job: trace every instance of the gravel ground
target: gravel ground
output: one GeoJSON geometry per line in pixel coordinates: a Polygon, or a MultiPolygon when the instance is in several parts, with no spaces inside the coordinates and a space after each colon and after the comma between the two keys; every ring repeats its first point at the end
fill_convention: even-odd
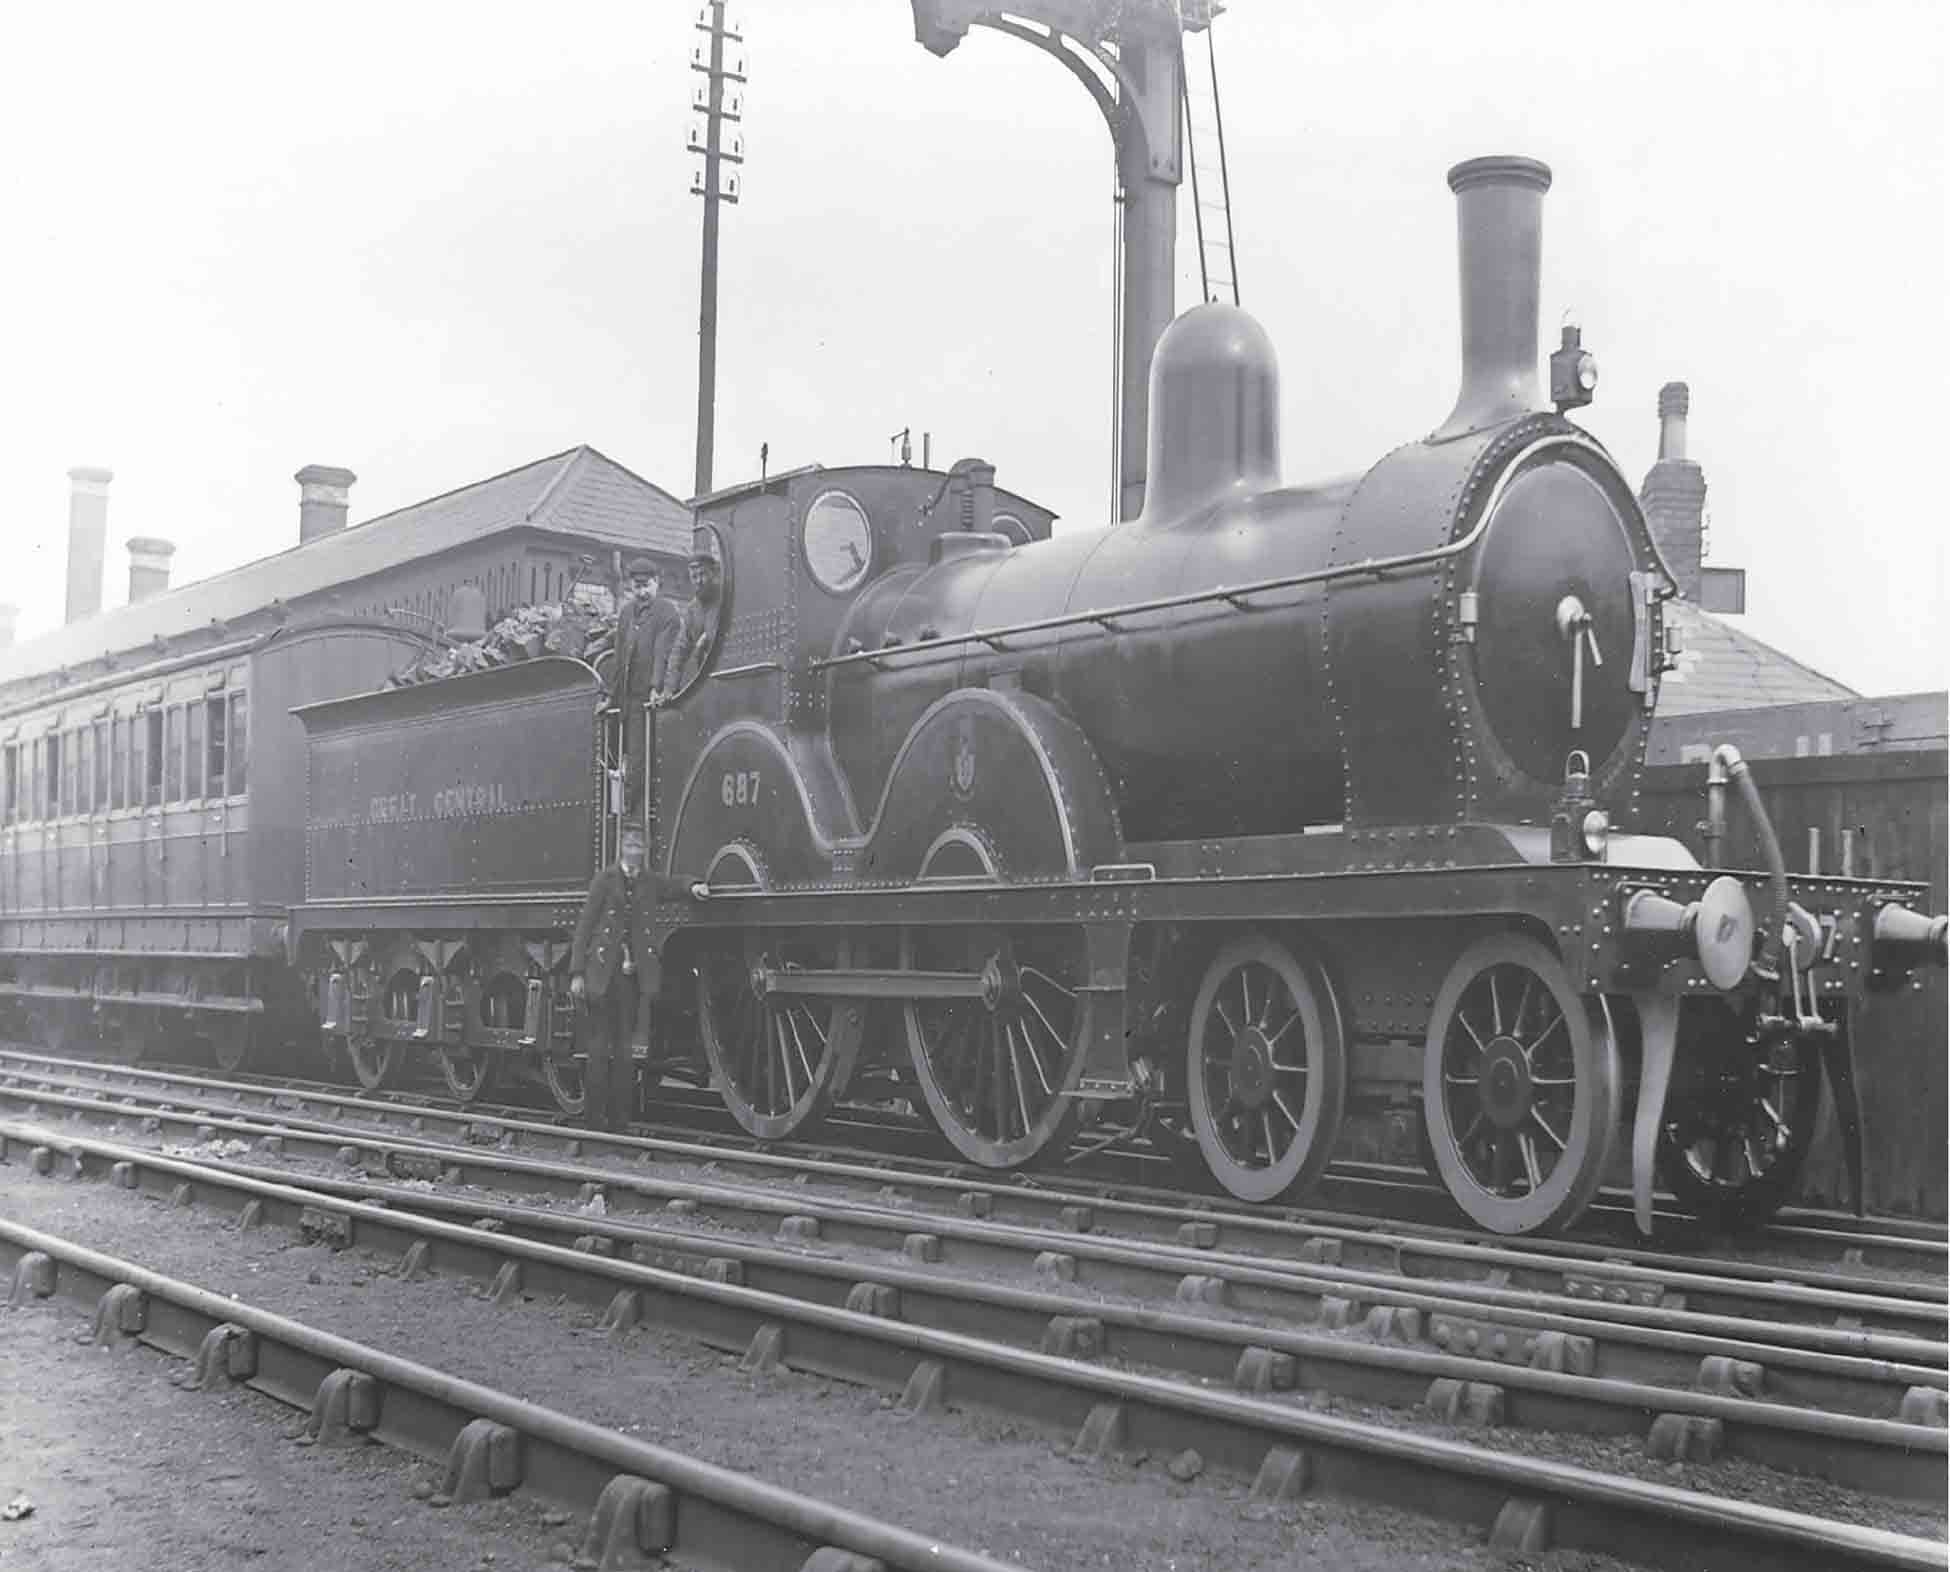
{"type": "Polygon", "coordinates": [[[92,1572],[138,1566],[224,1572],[303,1566],[313,1572],[457,1572],[542,1565],[569,1529],[564,1515],[515,1497],[438,1511],[423,1506],[413,1492],[440,1482],[431,1467],[385,1448],[301,1448],[291,1439],[303,1426],[293,1410],[251,1391],[191,1392],[171,1383],[186,1367],[137,1344],[110,1349],[83,1342],[88,1325],[70,1306],[38,1302],[0,1315],[0,1500],[32,1502],[32,1514],[0,1525],[0,1567],[10,1572],[92,1572]]]}
{"type": "MultiPolygon", "coordinates": [[[[1572,1462],[1591,1469],[1934,1539],[1946,1537],[1947,1513],[1862,1494],[1815,1477],[1784,1472],[1732,1457],[1709,1464],[1656,1461],[1646,1456],[1638,1438],[1504,1428],[1491,1431],[1458,1428],[1407,1410],[1324,1395],[1295,1399],[1309,1409],[1425,1434],[1457,1435],[1488,1448],[1572,1462]]],[[[572,1214],[576,1207],[557,1198],[442,1185],[439,1193],[572,1214]]],[[[794,1249],[824,1259],[846,1259],[912,1268],[913,1263],[895,1252],[824,1242],[794,1249]]],[[[303,1158],[274,1163],[254,1153],[240,1161],[289,1170],[295,1180],[310,1172],[343,1180],[346,1170],[303,1158]]],[[[1092,1306],[1142,1307],[1147,1303],[1072,1285],[1062,1290],[1082,1311],[1092,1306]]],[[[964,1281],[1026,1284],[1026,1274],[942,1265],[933,1270],[964,1281]]],[[[777,1246],[778,1240],[697,1218],[685,1219],[684,1231],[708,1238],[713,1232],[777,1246]]],[[[1215,1318],[1267,1326],[1293,1325],[1274,1317],[1220,1308],[1215,1318]]],[[[1314,1333],[1367,1341],[1361,1329],[1329,1334],[1309,1325],[1314,1333]]],[[[666,1221],[649,1213],[641,1221],[663,1225],[666,1221]]],[[[632,1222],[633,1214],[618,1213],[614,1221],[632,1222]]],[[[1149,1372],[1184,1380],[1176,1371],[1149,1372]]],[[[1187,1313],[1191,1307],[1172,1305],[1174,1312],[1187,1313]]],[[[1050,1285],[1038,1281],[1033,1286],[1051,1292],[1050,1285]]]]}
{"type": "MultiPolygon", "coordinates": [[[[107,1187],[36,1180],[16,1165],[0,1171],[0,1209],[21,1222],[663,1445],[971,1547],[1045,1568],[1420,1571],[1548,1566],[1556,1572],[1619,1572],[1612,1558],[1563,1551],[1534,1561],[1490,1555],[1479,1532],[1361,1503],[1311,1499],[1272,1516],[1247,1515],[1244,1484],[1224,1478],[1173,1479],[1163,1457],[1072,1463],[1065,1444],[1027,1426],[956,1412],[919,1422],[898,1418],[883,1394],[802,1375],[744,1376],[732,1358],[650,1330],[609,1339],[580,1307],[531,1301],[519,1310],[497,1307],[457,1280],[404,1283],[364,1251],[333,1252],[270,1229],[242,1233],[217,1216],[173,1209],[107,1187]]],[[[361,1516],[406,1547],[421,1546],[422,1524],[453,1521],[409,1502],[411,1464],[386,1473],[360,1453],[321,1495],[309,1483],[323,1454],[297,1453],[302,1483],[253,1482],[280,1460],[257,1400],[178,1393],[150,1354],[105,1356],[51,1339],[51,1325],[80,1326],[76,1312],[42,1308],[0,1316],[0,1367],[44,1397],[6,1410],[0,1491],[46,1491],[44,1511],[56,1524],[94,1516],[87,1557],[38,1565],[89,1567],[155,1561],[156,1533],[172,1527],[189,1483],[209,1477],[186,1446],[177,1490],[160,1484],[135,1510],[107,1511],[101,1480],[130,1472],[129,1429],[211,1434],[209,1456],[252,1458],[238,1489],[261,1504],[250,1515],[248,1545],[314,1544],[306,1526],[361,1516]],[[131,1401],[90,1424],[69,1415],[62,1393],[113,1357],[131,1401]],[[246,1427],[256,1441],[205,1431],[208,1416],[246,1427]],[[92,1476],[87,1483],[51,1472],[63,1459],[92,1476]]],[[[398,1560],[304,1560],[326,1568],[482,1566],[484,1539],[504,1565],[543,1565],[548,1540],[535,1507],[514,1500],[477,1519],[476,1559],[453,1560],[460,1547],[432,1540],[398,1560]]],[[[180,1538],[158,1564],[224,1568],[276,1551],[238,1548],[236,1563],[180,1538]]]]}

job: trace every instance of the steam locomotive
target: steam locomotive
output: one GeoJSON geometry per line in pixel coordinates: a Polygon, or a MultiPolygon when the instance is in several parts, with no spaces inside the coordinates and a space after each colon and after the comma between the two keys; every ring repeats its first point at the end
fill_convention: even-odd
{"type": "MultiPolygon", "coordinates": [[[[697,540],[724,568],[718,624],[694,679],[647,727],[645,812],[661,864],[711,893],[648,914],[665,959],[648,1058],[679,1057],[693,1028],[729,1112],[761,1139],[806,1133],[840,1101],[898,1103],[926,1115],[967,1161],[999,1170],[1060,1157],[1083,1125],[1175,1133],[1233,1197],[1261,1203],[1302,1191],[1323,1171],[1346,1121],[1392,1109],[1419,1117],[1432,1169],[1475,1224],[1510,1235],[1565,1227],[1587,1206],[1622,1141],[1641,1227],[1649,1230],[1655,1173],[1686,1207],[1732,1226],[1764,1219],[1792,1190],[1827,1082],[1860,1196],[1860,1124],[1849,1022],[1865,995],[1944,955],[1945,919],[1920,913],[1917,885],[1788,874],[1775,846],[1759,873],[1703,869],[1677,841],[1635,832],[1649,723],[1668,655],[1661,606],[1675,591],[1630,486],[1602,446],[1563,415],[1587,401],[1596,370],[1573,334],[1551,359],[1554,412],[1539,409],[1537,321],[1544,165],[1496,156],[1451,169],[1461,240],[1463,387],[1447,420],[1354,476],[1293,487],[1281,479],[1274,351],[1245,312],[1206,304],[1179,317],[1154,353],[1145,509],[1131,521],[1051,536],[1047,516],[994,487],[993,470],[807,469],[701,502],[697,540]]],[[[290,930],[326,1030],[368,1085],[391,1077],[416,1043],[435,1049],[457,1093],[471,1096],[509,1055],[536,1060],[566,1108],[578,1095],[565,943],[582,889],[621,823],[621,772],[599,672],[561,659],[308,707],[308,887],[290,930]]],[[[1708,795],[1765,819],[1742,760],[1722,749],[1708,795]]]]}

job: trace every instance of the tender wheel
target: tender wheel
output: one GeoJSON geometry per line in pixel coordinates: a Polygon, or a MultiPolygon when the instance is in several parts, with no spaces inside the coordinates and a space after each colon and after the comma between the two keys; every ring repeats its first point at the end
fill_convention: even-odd
{"type": "Polygon", "coordinates": [[[1193,1129],[1208,1168],[1230,1194],[1247,1202],[1265,1202],[1314,1181],[1327,1163],[1343,1109],[1346,1057],[1338,1004],[1323,972],[1269,937],[1251,936],[1227,944],[1208,966],[1191,1010],[1185,1080],[1193,1129]]]}
{"type": "Polygon", "coordinates": [[[783,1139],[822,1120],[851,1076],[862,1039],[866,1000],[760,994],[761,971],[826,970],[850,966],[850,945],[843,936],[814,932],[758,934],[712,946],[699,957],[697,998],[700,1033],[716,1089],[741,1127],[760,1139],[783,1139]]]}
{"type": "Polygon", "coordinates": [[[1091,1026],[1093,998],[1082,986],[1086,976],[1083,935],[1068,928],[982,928],[907,929],[902,936],[901,959],[904,970],[982,972],[987,986],[983,998],[907,1001],[904,1014],[911,1062],[929,1109],[944,1135],[965,1158],[984,1167],[1004,1169],[1025,1165],[1047,1151],[1060,1156],[1080,1120],[1081,1104],[1070,1092],[1079,1076],[1091,1026]]]}
{"type": "MultiPolygon", "coordinates": [[[[379,1039],[354,1029],[346,1039],[348,1057],[358,1084],[367,1091],[379,1090],[397,1083],[406,1057],[404,1042],[394,1038],[379,1039]]],[[[418,977],[408,969],[395,971],[375,992],[370,1007],[378,1017],[392,1026],[412,1022],[417,1017],[418,977]]]]}
{"type": "Polygon", "coordinates": [[[580,1118],[586,1110],[584,1063],[581,1059],[559,1058],[552,1054],[543,1054],[539,1063],[543,1082],[560,1111],[571,1118],[580,1118]]]}
{"type": "Polygon", "coordinates": [[[1732,1231],[1764,1223],[1792,1194],[1811,1143],[1822,1100],[1823,1076],[1819,1043],[1811,1036],[1760,1044],[1742,1019],[1718,1001],[1690,1000],[1682,1024],[1678,1070],[1668,1096],[1659,1146],[1659,1174],[1682,1207],[1718,1229],[1732,1231]]]}
{"type": "Polygon", "coordinates": [[[1497,1233],[1528,1233],[1566,1225],[1585,1208],[1602,1178],[1616,1119],[1619,1075],[1614,1035],[1603,1000],[1580,998],[1558,958],[1536,941],[1516,935],[1494,935],[1473,943],[1454,964],[1437,997],[1427,1037],[1423,1089],[1424,1113],[1437,1170],[1453,1198],[1478,1224],[1497,1233]]]}
{"type": "Polygon", "coordinates": [[[206,1029],[213,1060],[217,1067],[229,1075],[243,1072],[250,1062],[253,1033],[249,1016],[217,1020],[206,1029]]]}
{"type": "MultiPolygon", "coordinates": [[[[442,1046],[435,1055],[442,1079],[451,1095],[464,1104],[476,1100],[493,1084],[495,1063],[492,1049],[462,1046],[442,1046]]],[[[497,973],[480,990],[477,1008],[480,1024],[494,1029],[520,1026],[527,1006],[523,980],[506,973],[497,973]]]]}

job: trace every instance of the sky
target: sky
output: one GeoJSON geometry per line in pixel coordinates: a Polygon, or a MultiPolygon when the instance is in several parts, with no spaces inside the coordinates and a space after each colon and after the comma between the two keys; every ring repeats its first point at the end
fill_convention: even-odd
{"type": "MultiPolygon", "coordinates": [[[[694,3],[344,2],[325,11],[195,0],[187,5],[34,6],[10,12],[0,74],[0,589],[28,638],[60,620],[69,466],[112,467],[106,604],[125,598],[127,537],[172,538],[179,584],[294,543],[300,466],[351,467],[356,521],[585,442],[681,496],[693,479],[700,204],[689,192],[694,3]]],[[[1944,36],[1935,5],[1738,0],[1605,6],[1234,0],[1216,30],[1242,296],[1279,350],[1286,481],[1350,474],[1441,421],[1454,399],[1458,360],[1452,162],[1516,151],[1547,161],[1542,336],[1572,312],[1602,367],[1597,402],[1578,416],[1637,482],[1656,454],[1658,387],[1692,384],[1691,449],[1708,481],[1709,562],[1748,569],[1747,630],[1867,694],[1944,686],[1946,508],[1931,478],[1950,387],[1944,36]]],[[[1037,49],[979,28],[945,60],[915,44],[907,0],[747,0],[744,200],[724,213],[716,483],[803,463],[886,462],[893,432],[930,432],[936,465],[975,453],[1074,527],[1110,514],[1112,191],[1109,135],[1082,88],[1037,49]]],[[[1198,301],[1187,190],[1178,303],[1198,301]]]]}

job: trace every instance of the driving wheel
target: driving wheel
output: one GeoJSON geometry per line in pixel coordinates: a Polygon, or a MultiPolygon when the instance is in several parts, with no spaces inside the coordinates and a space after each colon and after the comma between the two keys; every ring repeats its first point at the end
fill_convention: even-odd
{"type": "Polygon", "coordinates": [[[1329,1158],[1344,1102],[1345,1060],[1339,1005],[1322,970],[1271,938],[1254,935],[1227,944],[1209,963],[1191,1010],[1185,1081],[1193,1129],[1208,1168],[1230,1194],[1249,1203],[1269,1201],[1316,1179],[1329,1158]]]}

